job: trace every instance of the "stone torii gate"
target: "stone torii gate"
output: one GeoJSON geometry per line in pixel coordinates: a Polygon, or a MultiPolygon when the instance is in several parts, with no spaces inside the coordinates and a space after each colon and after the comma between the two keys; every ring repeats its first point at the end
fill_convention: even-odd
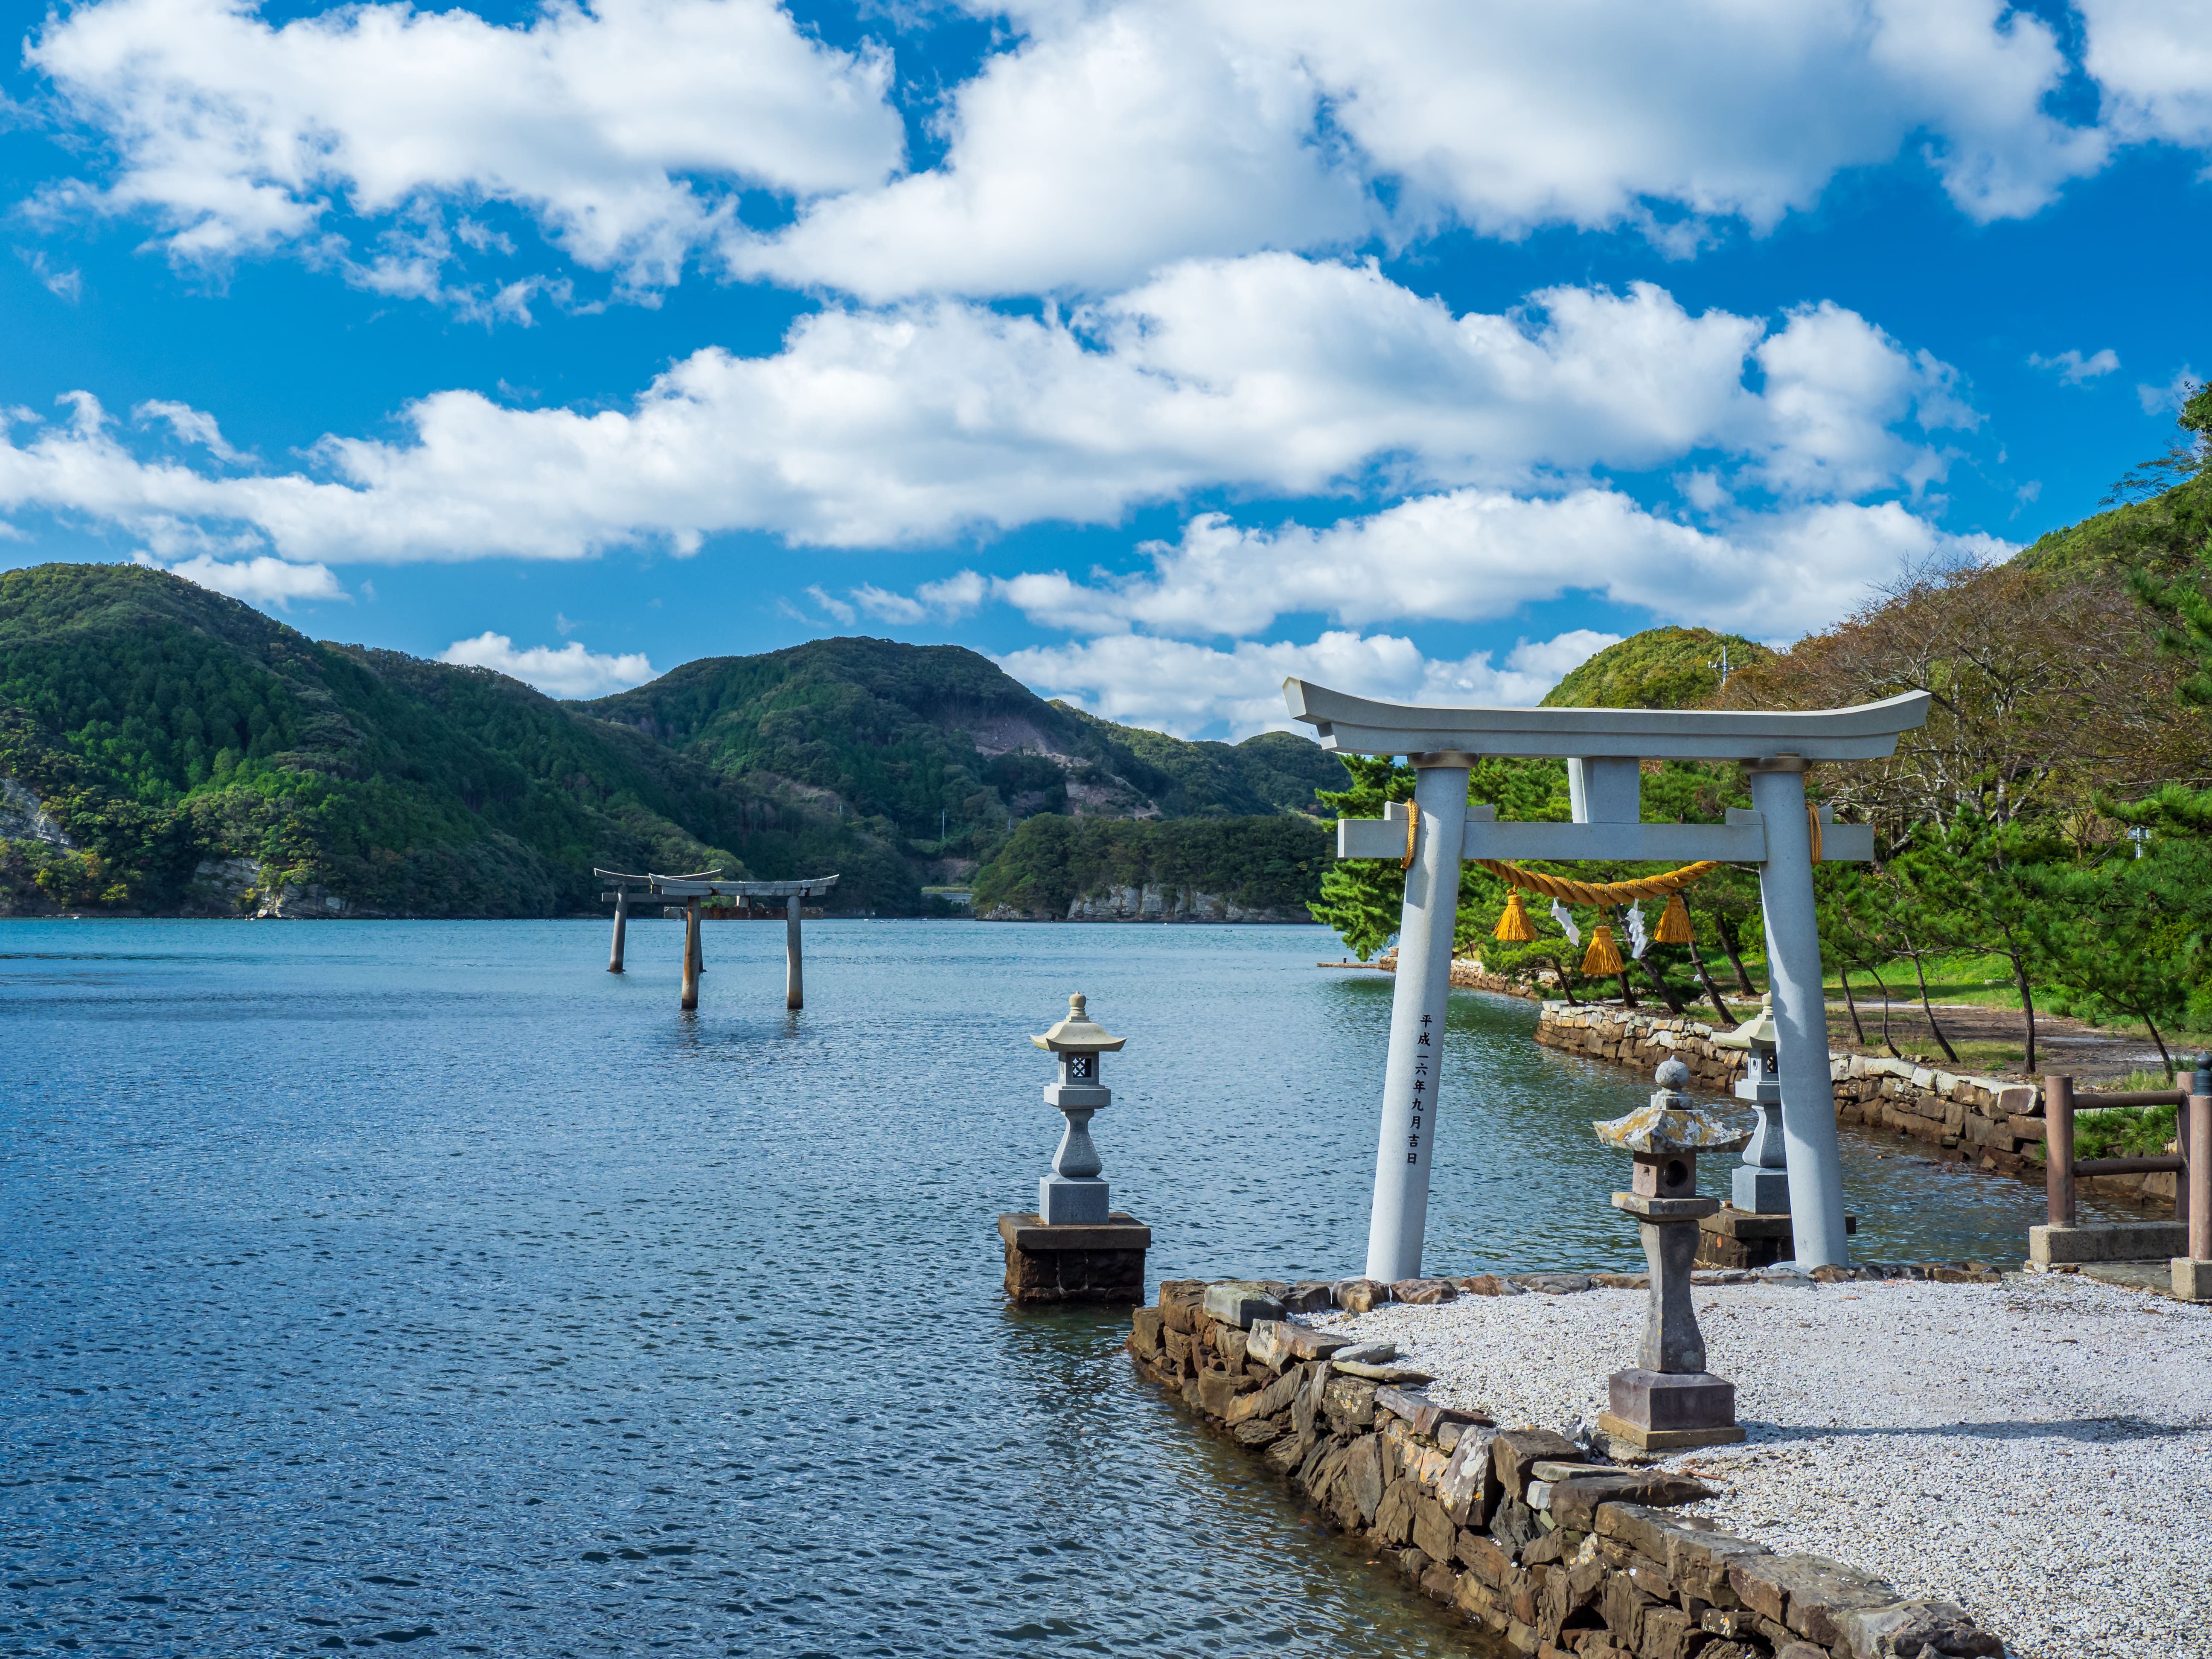
{"type": "Polygon", "coordinates": [[[1814,860],[1867,861],[1874,854],[1871,826],[1836,824],[1808,813],[1803,777],[1811,763],[1891,756],[1900,734],[1923,724],[1930,698],[1923,691],[1848,708],[1797,713],[1590,708],[1445,708],[1380,703],[1291,678],[1283,685],[1288,710],[1333,751],[1407,757],[1417,773],[1413,812],[1392,802],[1381,819],[1340,819],[1338,857],[1407,859],[1365,1274],[1388,1283],[1419,1274],[1436,1127],[1437,1091],[1462,860],[1715,860],[1758,865],[1772,1000],[1796,1259],[1805,1269],[1847,1261],[1846,1233],[1811,867],[1814,860]],[[1755,806],[1729,810],[1722,826],[1641,823],[1639,761],[1649,757],[1744,762],[1755,806]],[[1469,770],[1485,756],[1564,757],[1568,764],[1572,823],[1498,823],[1492,807],[1468,802],[1469,770]]]}
{"type": "Polygon", "coordinates": [[[609,972],[623,973],[626,925],[634,884],[639,897],[655,896],[682,900],[685,916],[685,940],[680,1007],[695,1011],[698,1003],[697,975],[703,969],[700,902],[708,896],[782,897],[787,900],[787,1008],[803,1009],[802,902],[805,897],[823,896],[840,879],[837,874],[787,881],[717,880],[714,871],[683,876],[626,874],[594,868],[593,875],[618,884],[600,897],[616,905],[609,972]]]}

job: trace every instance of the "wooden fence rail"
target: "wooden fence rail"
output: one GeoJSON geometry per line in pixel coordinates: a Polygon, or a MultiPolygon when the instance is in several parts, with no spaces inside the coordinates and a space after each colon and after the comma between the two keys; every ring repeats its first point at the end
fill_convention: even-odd
{"type": "Polygon", "coordinates": [[[2046,1138],[2046,1184],[2048,1221],[2051,1226],[2072,1227],[2076,1224],[2078,1177],[2175,1173],[2173,1219],[2191,1223],[2191,1254],[2199,1258],[2212,1251],[2212,1152],[2199,1153],[2197,1144],[2212,1131],[2212,1097],[2193,1096],[2183,1090],[2118,1091],[2076,1095],[2071,1075],[2046,1075],[2044,1080],[2046,1138]],[[2093,1159],[2075,1158],[2075,1115],[2080,1109],[2170,1105],[2178,1107],[2177,1140],[2181,1155],[2093,1159]],[[2204,1250],[2198,1249],[2200,1231],[2204,1233],[2204,1250]]]}

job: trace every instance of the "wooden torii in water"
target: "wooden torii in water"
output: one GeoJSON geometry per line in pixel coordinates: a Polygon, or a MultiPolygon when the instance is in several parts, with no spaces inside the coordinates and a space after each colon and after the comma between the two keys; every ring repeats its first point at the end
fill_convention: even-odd
{"type": "Polygon", "coordinates": [[[787,900],[787,1008],[803,1008],[803,972],[801,939],[802,902],[805,897],[823,896],[840,879],[837,874],[787,881],[726,881],[715,879],[719,870],[683,875],[629,874],[594,868],[593,875],[617,884],[600,896],[616,906],[608,972],[623,973],[626,925],[633,885],[640,896],[659,896],[682,901],[685,915],[685,939],[681,998],[683,1010],[696,1010],[698,1004],[698,975],[703,969],[701,934],[701,900],[711,896],[751,898],[781,897],[787,900]]]}

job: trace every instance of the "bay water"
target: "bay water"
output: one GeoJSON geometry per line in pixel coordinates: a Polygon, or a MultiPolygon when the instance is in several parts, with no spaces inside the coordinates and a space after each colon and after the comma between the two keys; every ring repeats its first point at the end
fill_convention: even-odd
{"type": "MultiPolygon", "coordinates": [[[[1077,991],[1128,1048],[1103,1064],[1115,1102],[1093,1122],[1116,1203],[1152,1226],[1152,1277],[1343,1277],[1361,1267],[1391,981],[1315,966],[1340,951],[1322,929],[839,921],[808,927],[805,1011],[784,1011],[780,926],[708,927],[701,1009],[678,1011],[678,925],[633,920],[627,975],[605,973],[605,924],[12,921],[0,926],[0,1653],[234,1656],[398,1647],[428,1654],[1455,1654],[1470,1638],[1133,1376],[1121,1348],[1127,1311],[1012,1310],[1003,1302],[996,1214],[1031,1208],[1061,1121],[1038,1097],[1052,1066],[1030,1043],[1077,991]]],[[[1626,1172],[1589,1127],[1641,1102],[1650,1081],[1534,1046],[1533,1004],[1460,994],[1447,1032],[1427,1271],[1641,1268],[1632,1225],[1607,1203],[1626,1172]]],[[[2022,1183],[1932,1165],[1846,1133],[1846,1175],[1863,1258],[2019,1260],[2041,1195],[2022,1183]]],[[[1638,1319],[1623,1300],[1624,1364],[1638,1319]]]]}

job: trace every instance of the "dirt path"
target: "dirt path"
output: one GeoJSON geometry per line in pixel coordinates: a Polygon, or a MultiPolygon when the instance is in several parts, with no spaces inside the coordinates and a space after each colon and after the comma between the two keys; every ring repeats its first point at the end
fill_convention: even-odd
{"type": "MultiPolygon", "coordinates": [[[[2147,1036],[2091,1026],[2077,1019],[2038,1015],[2037,1073],[2071,1073],[2081,1086],[2114,1084],[2131,1071],[2160,1068],[2159,1049],[2147,1036]]],[[[2019,1011],[1975,1005],[1936,1003],[1936,1015],[1959,1057],[1958,1071],[2008,1078],[2024,1078],[2024,1022],[2019,1011]]],[[[1883,1005],[1878,997],[1858,999],[1859,1017],[1869,1042],[1856,1042],[1847,1008],[1840,999],[1832,1000],[1828,1006],[1831,1048],[1884,1058],[1890,1051],[1881,1045],[1883,1005]]],[[[1949,1068],[1917,1003],[1892,1002],[1887,1006],[1889,1036],[1899,1054],[1949,1068]]],[[[2167,1037],[2177,1064],[2184,1063],[2184,1054],[2167,1037]]]]}

